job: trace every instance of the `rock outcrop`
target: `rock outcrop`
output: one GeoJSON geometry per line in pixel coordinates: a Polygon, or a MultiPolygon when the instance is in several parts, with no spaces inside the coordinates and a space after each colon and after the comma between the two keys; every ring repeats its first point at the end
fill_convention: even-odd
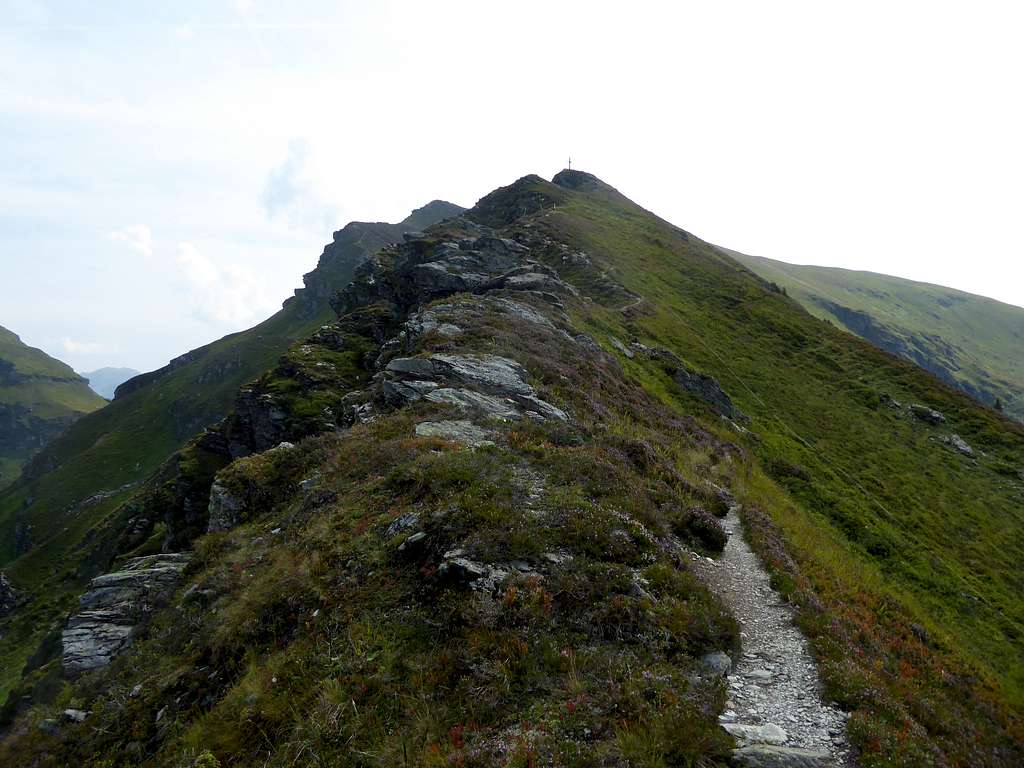
{"type": "Polygon", "coordinates": [[[18,606],[21,601],[21,597],[20,593],[11,583],[5,574],[0,571],[0,618],[9,614],[18,606]]]}
{"type": "MultiPolygon", "coordinates": [[[[656,347],[652,348],[635,342],[628,349],[618,341],[624,353],[639,352],[651,359],[660,362],[665,371],[678,386],[708,404],[716,411],[730,420],[741,422],[749,421],[746,415],[734,404],[729,396],[714,377],[694,371],[690,368],[677,356],[664,348],[656,347]]],[[[614,345],[617,340],[612,340],[614,345]]]]}
{"type": "Polygon", "coordinates": [[[62,667],[68,673],[75,674],[106,666],[116,654],[129,644],[137,627],[146,615],[155,609],[177,584],[190,557],[186,552],[145,556],[128,561],[121,570],[99,576],[92,580],[89,589],[80,597],[80,610],[69,618],[62,634],[62,667]]]}
{"type": "Polygon", "coordinates": [[[436,354],[428,357],[396,358],[389,362],[385,369],[385,392],[398,401],[413,401],[423,398],[430,401],[448,403],[468,412],[479,411],[490,417],[517,419],[524,415],[538,419],[556,418],[564,421],[568,419],[564,411],[540,399],[533,388],[525,380],[527,373],[518,363],[507,358],[491,355],[472,356],[436,354]]]}
{"type": "Polygon", "coordinates": [[[945,423],[946,419],[942,413],[928,406],[920,404],[912,404],[908,407],[911,414],[918,419],[932,425],[939,425],[945,423]]]}

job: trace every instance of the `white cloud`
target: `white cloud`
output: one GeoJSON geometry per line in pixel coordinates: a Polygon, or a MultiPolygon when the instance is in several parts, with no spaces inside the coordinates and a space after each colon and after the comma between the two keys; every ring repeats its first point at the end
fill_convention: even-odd
{"type": "Polygon", "coordinates": [[[205,321],[236,328],[256,318],[261,319],[276,306],[270,299],[265,281],[249,268],[236,264],[220,265],[201,251],[194,243],[186,241],[179,243],[175,262],[181,276],[189,287],[194,303],[195,314],[205,321]]]}
{"type": "Polygon", "coordinates": [[[265,182],[261,200],[265,210],[271,218],[282,217],[293,227],[330,229],[337,223],[338,209],[324,198],[313,176],[308,142],[301,138],[292,138],[288,144],[288,151],[284,161],[270,171],[265,182]]]}
{"type": "Polygon", "coordinates": [[[195,37],[196,33],[195,27],[190,24],[182,24],[174,27],[174,35],[178,40],[185,41],[191,40],[195,37]]]}
{"type": "Polygon", "coordinates": [[[109,237],[114,240],[126,243],[131,249],[148,258],[152,256],[153,252],[153,240],[152,233],[149,227],[143,224],[138,225],[132,225],[110,233],[109,237]]]}
{"type": "Polygon", "coordinates": [[[78,341],[68,338],[63,338],[61,345],[65,351],[72,354],[90,355],[103,352],[105,348],[104,344],[93,342],[84,342],[78,341]]]}

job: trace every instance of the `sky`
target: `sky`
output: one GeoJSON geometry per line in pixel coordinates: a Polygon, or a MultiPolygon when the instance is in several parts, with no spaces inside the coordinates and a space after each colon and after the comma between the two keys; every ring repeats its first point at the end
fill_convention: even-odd
{"type": "Polygon", "coordinates": [[[550,178],[572,157],[573,166],[594,173],[648,209],[715,244],[786,261],[871,270],[950,286],[1024,306],[1024,100],[1021,96],[1023,6],[1014,2],[643,2],[540,2],[175,0],[0,0],[0,324],[83,372],[107,365],[149,370],[194,347],[257,323],[274,312],[313,266],[332,232],[350,220],[400,220],[435,197],[466,205],[530,172],[550,178]]]}

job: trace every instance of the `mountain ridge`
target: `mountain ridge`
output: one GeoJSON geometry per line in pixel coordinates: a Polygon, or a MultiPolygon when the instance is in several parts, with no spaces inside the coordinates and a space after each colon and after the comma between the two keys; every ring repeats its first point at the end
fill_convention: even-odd
{"type": "Polygon", "coordinates": [[[79,417],[102,406],[104,401],[88,389],[87,382],[64,363],[22,342],[19,335],[0,326],[0,487],[7,485],[16,477],[24,463],[79,417]]]}
{"type": "MultiPolygon", "coordinates": [[[[41,654],[9,701],[34,700],[0,748],[0,758],[136,760],[158,765],[291,763],[307,758],[340,765],[391,764],[723,765],[746,756],[718,726],[726,688],[702,666],[740,653],[743,641],[726,611],[689,564],[699,557],[710,569],[727,536],[716,517],[734,511],[808,640],[827,696],[846,712],[848,736],[862,766],[931,765],[1015,766],[1024,758],[1024,670],[1015,655],[1023,623],[1020,580],[1024,430],[927,373],[815,318],[714,246],[652,215],[588,173],[563,172],[557,185],[529,175],[482,198],[470,212],[379,250],[330,301],[338,317],[295,344],[236,396],[233,413],[180,450],[144,483],[101,538],[115,542],[107,559],[121,568],[100,580],[123,579],[147,555],[188,559],[177,586],[162,596],[147,621],[129,617],[134,640],[113,662],[77,679],[63,676],[60,658],[41,654]],[[74,707],[61,724],[54,717],[67,702],[74,707]]],[[[79,664],[84,616],[74,613],[65,628],[79,664]]]]}
{"type": "Polygon", "coordinates": [[[1024,308],[953,288],[861,270],[792,264],[722,249],[762,277],[783,287],[813,315],[834,323],[892,353],[911,360],[990,407],[998,401],[1005,412],[1021,422],[1024,416],[1024,308]]]}
{"type": "MultiPolygon", "coordinates": [[[[312,291],[301,289],[276,314],[248,330],[233,334],[182,355],[162,368],[133,378],[117,387],[114,400],[59,436],[23,467],[20,478],[0,492],[0,567],[23,593],[46,592],[54,596],[36,615],[23,614],[22,623],[0,643],[0,697],[5,696],[42,635],[53,631],[53,618],[72,604],[80,586],[107,566],[118,537],[99,533],[124,526],[132,513],[122,505],[188,439],[229,412],[240,384],[271,367],[289,346],[333,316],[320,288],[321,273],[315,269],[304,279],[315,287],[312,291]]],[[[353,269],[382,244],[402,238],[404,225],[352,223],[337,232],[320,257],[320,265],[332,278],[346,283],[353,269]]],[[[427,216],[446,212],[443,205],[426,209],[427,216]]]]}

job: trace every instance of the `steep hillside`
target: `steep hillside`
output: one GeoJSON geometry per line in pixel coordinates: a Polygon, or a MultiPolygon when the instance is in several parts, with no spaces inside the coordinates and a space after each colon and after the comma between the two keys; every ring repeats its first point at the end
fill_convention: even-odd
{"type": "Polygon", "coordinates": [[[129,368],[105,367],[94,371],[82,373],[83,377],[87,379],[90,387],[94,392],[107,399],[113,399],[116,388],[122,383],[139,375],[139,371],[129,368]]]}
{"type": "MultiPolygon", "coordinates": [[[[862,766],[1018,766],[1024,763],[1024,607],[1019,563],[1024,555],[1024,430],[927,373],[815,318],[716,248],[646,212],[592,175],[562,171],[551,183],[530,175],[487,196],[466,214],[379,252],[331,302],[338,318],[310,335],[236,396],[234,412],[165,462],[118,513],[133,522],[102,531],[119,570],[99,578],[65,627],[36,657],[12,698],[23,710],[0,748],[0,760],[19,765],[666,766],[779,765],[781,747],[756,745],[739,754],[715,717],[728,705],[721,671],[751,647],[702,576],[729,537],[715,516],[736,515],[810,643],[826,693],[849,714],[847,733],[862,766]]],[[[791,765],[837,765],[828,756],[787,753],[791,765]]]]}
{"type": "Polygon", "coordinates": [[[86,381],[65,364],[32,347],[25,345],[17,335],[0,326],[0,489],[10,483],[27,460],[82,415],[102,407],[104,400],[88,389],[86,381]]]}
{"type": "Polygon", "coordinates": [[[1024,422],[1024,309],[953,289],[880,274],[825,267],[793,265],[761,257],[748,256],[729,249],[728,253],[765,279],[785,289],[813,315],[826,319],[894,354],[909,359],[989,406],[998,402],[1006,413],[1024,422]]]}
{"type": "Polygon", "coordinates": [[[206,426],[215,423],[229,411],[239,387],[271,367],[289,346],[333,317],[326,298],[350,280],[354,269],[380,247],[400,240],[412,221],[418,230],[424,219],[438,220],[462,209],[436,200],[398,224],[353,222],[334,234],[333,242],[326,246],[316,269],[304,277],[304,284],[277,314],[251,329],[231,335],[176,358],[162,369],[136,377],[118,387],[114,401],[76,424],[26,466],[22,478],[0,494],[0,567],[22,591],[46,597],[21,615],[15,631],[0,632],[0,697],[6,696],[41,637],[54,630],[53,621],[72,604],[81,585],[105,566],[116,543],[116,533],[132,515],[120,506],[168,456],[206,426]]]}

